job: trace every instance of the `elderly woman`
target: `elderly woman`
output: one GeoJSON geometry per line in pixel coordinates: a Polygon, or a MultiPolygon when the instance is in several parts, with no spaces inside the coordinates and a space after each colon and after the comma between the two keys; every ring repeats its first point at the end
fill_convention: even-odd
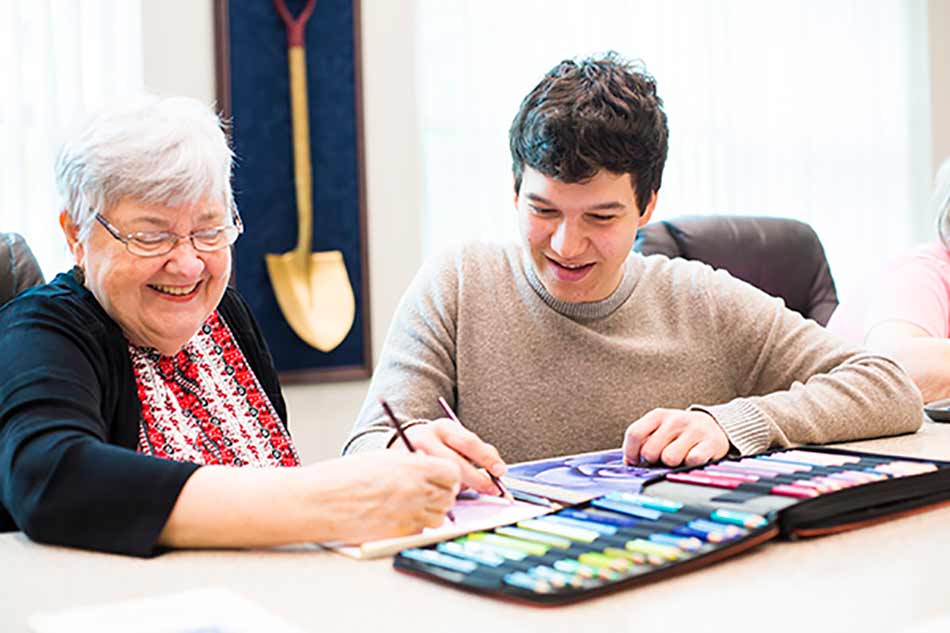
{"type": "Polygon", "coordinates": [[[244,230],[230,188],[232,156],[216,115],[195,100],[148,98],[101,113],[64,147],[57,162],[57,180],[66,203],[59,219],[77,266],[7,304],[0,313],[0,529],[20,529],[37,541],[145,556],[163,547],[263,546],[306,541],[362,540],[411,532],[441,523],[460,485],[459,466],[446,459],[390,451],[302,466],[286,426],[286,408],[269,352],[245,301],[227,285],[232,268],[230,247],[244,230]]]}
{"type": "Polygon", "coordinates": [[[854,304],[842,306],[834,315],[828,327],[850,338],[863,339],[867,346],[890,356],[901,363],[920,389],[925,402],[950,397],[950,157],[938,169],[932,203],[937,216],[937,225],[940,241],[920,245],[891,262],[880,276],[875,278],[866,298],[854,304]]]}

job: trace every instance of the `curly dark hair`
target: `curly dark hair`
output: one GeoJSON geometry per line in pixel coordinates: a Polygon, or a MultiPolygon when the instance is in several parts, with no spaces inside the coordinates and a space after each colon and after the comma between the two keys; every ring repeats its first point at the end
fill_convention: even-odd
{"type": "Polygon", "coordinates": [[[620,174],[630,174],[641,214],[654,192],[659,190],[668,147],[667,118],[653,78],[639,61],[626,61],[613,51],[602,56],[563,61],[547,73],[537,86],[524,98],[510,128],[509,141],[513,165],[515,192],[519,192],[525,166],[566,183],[585,182],[602,170],[620,174]]]}

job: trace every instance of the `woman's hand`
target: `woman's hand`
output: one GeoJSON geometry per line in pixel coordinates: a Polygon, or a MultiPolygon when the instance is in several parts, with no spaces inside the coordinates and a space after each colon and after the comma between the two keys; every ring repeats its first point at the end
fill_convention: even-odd
{"type": "MultiPolygon", "coordinates": [[[[443,418],[424,424],[418,424],[406,429],[406,433],[416,450],[454,462],[460,468],[462,484],[484,494],[497,494],[498,490],[487,475],[471,464],[483,467],[497,477],[503,476],[508,469],[496,448],[480,439],[476,434],[447,418],[443,418]]],[[[397,439],[391,444],[391,449],[407,450],[403,443],[397,439]]]]}
{"type": "Polygon", "coordinates": [[[712,416],[704,412],[667,409],[654,409],[628,427],[625,433],[623,448],[625,460],[632,465],[641,461],[652,463],[661,463],[672,467],[684,464],[690,466],[700,465],[724,457],[728,451],[730,445],[728,437],[722,428],[712,416]]]}
{"type": "MultiPolygon", "coordinates": [[[[433,457],[420,452],[372,451],[316,464],[300,469],[304,484],[305,504],[314,511],[313,521],[322,523],[324,528],[337,533],[329,539],[349,542],[357,542],[420,532],[423,528],[441,526],[460,489],[460,471],[455,461],[433,457]]],[[[323,537],[313,540],[329,540],[323,537]]]]}
{"type": "Polygon", "coordinates": [[[374,451],[297,468],[236,468],[221,466],[207,466],[197,469],[186,483],[158,540],[163,545],[174,547],[262,547],[292,543],[341,541],[350,543],[420,532],[423,528],[441,526],[460,489],[460,471],[454,461],[431,457],[421,453],[408,454],[391,451],[374,451]]]}

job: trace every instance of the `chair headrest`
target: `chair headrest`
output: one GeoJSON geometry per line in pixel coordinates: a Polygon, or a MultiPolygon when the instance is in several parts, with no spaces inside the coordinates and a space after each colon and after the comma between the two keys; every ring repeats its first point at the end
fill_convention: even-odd
{"type": "Polygon", "coordinates": [[[44,283],[43,274],[37,261],[23,238],[15,233],[0,233],[0,306],[22,291],[37,285],[44,283]]]}
{"type": "Polygon", "coordinates": [[[658,254],[702,261],[715,268],[723,269],[769,294],[784,299],[788,307],[824,325],[837,305],[837,296],[825,253],[817,234],[808,224],[788,218],[730,216],[684,216],[646,225],[637,235],[634,250],[644,254],[658,254]]]}

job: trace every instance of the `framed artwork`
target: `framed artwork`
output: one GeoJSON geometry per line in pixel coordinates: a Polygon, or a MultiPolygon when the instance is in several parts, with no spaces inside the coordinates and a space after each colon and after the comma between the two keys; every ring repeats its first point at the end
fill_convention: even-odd
{"type": "Polygon", "coordinates": [[[371,375],[371,357],[360,80],[359,0],[269,0],[241,1],[215,0],[215,35],[218,108],[229,121],[235,155],[234,194],[246,230],[234,247],[234,284],[249,303],[272,352],[277,369],[285,383],[361,379],[371,375]]]}

